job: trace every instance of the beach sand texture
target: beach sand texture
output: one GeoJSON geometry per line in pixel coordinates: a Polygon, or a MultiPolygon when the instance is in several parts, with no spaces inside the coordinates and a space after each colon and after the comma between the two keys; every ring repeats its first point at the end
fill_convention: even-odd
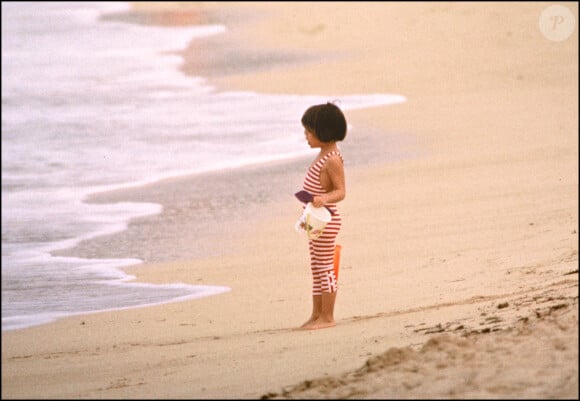
{"type": "MultiPolygon", "coordinates": [[[[136,3],[136,9],[168,24],[174,15],[197,16],[203,21],[225,21],[229,31],[206,42],[226,50],[200,62],[201,41],[185,52],[184,72],[204,76],[203,71],[219,71],[209,78],[211,84],[224,90],[326,95],[372,93],[402,94],[409,100],[402,104],[351,111],[346,115],[352,128],[345,141],[356,141],[360,132],[396,132],[414,144],[413,155],[403,160],[347,169],[347,198],[340,204],[344,222],[338,241],[343,247],[335,328],[311,331],[292,331],[307,319],[311,308],[310,279],[306,241],[292,230],[301,209],[292,195],[268,199],[269,214],[256,221],[252,214],[238,216],[228,230],[222,254],[135,266],[126,270],[142,282],[223,285],[232,288],[227,293],[198,300],[67,318],[51,324],[2,333],[2,398],[111,398],[458,398],[578,398],[578,29],[563,41],[548,40],[539,29],[540,14],[553,3],[275,3],[171,3],[136,3]],[[248,69],[227,70],[228,50],[248,69]],[[271,55],[281,61],[269,68],[260,61],[271,55]]],[[[138,197],[149,200],[161,186],[168,192],[166,210],[186,194],[187,177],[114,194],[104,194],[101,198],[138,197]]],[[[567,7],[578,20],[577,3],[556,3],[567,7]]],[[[181,209],[179,219],[195,219],[193,212],[181,209]]],[[[185,232],[175,243],[195,238],[185,232]]]]}

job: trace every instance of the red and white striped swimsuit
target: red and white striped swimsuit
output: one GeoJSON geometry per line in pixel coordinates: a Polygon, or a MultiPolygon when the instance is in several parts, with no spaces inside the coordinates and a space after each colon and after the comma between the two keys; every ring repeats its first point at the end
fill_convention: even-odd
{"type": "MultiPolygon", "coordinates": [[[[313,278],[313,284],[312,295],[318,295],[325,293],[331,293],[337,291],[338,287],[334,269],[334,254],[336,242],[336,238],[341,227],[342,220],[337,208],[336,204],[325,204],[331,209],[333,213],[331,221],[326,226],[322,234],[317,239],[310,239],[309,244],[311,267],[313,278]]],[[[323,166],[330,156],[337,155],[343,160],[339,151],[334,151],[325,155],[310,167],[304,179],[303,188],[305,190],[314,196],[319,196],[327,193],[322,186],[320,182],[320,173],[323,166]]]]}

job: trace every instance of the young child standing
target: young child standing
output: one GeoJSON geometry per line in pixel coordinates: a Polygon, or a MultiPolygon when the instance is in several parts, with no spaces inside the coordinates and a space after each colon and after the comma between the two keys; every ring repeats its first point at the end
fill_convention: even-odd
{"type": "Polygon", "coordinates": [[[312,204],[315,208],[325,206],[331,210],[332,218],[318,238],[309,240],[310,259],[313,283],[312,292],[313,300],[312,313],[309,319],[299,329],[318,329],[336,326],[334,318],[334,308],[337,291],[337,274],[334,270],[334,261],[336,242],[336,238],[342,224],[342,220],[337,208],[337,203],[344,199],[346,194],[345,177],[342,157],[336,142],[342,141],[346,137],[347,125],[346,120],[341,110],[332,103],[310,106],[303,115],[301,121],[305,131],[306,140],[311,148],[320,148],[320,152],[312,163],[304,179],[303,189],[313,196],[312,204]]]}

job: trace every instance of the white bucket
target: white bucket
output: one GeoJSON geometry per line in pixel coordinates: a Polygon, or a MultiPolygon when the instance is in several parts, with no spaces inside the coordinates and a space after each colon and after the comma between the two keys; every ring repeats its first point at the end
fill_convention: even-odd
{"type": "Polygon", "coordinates": [[[296,224],[297,231],[305,231],[310,239],[314,239],[320,236],[327,224],[331,221],[332,217],[331,213],[327,208],[323,207],[316,208],[310,203],[307,204],[302,214],[296,224]]]}

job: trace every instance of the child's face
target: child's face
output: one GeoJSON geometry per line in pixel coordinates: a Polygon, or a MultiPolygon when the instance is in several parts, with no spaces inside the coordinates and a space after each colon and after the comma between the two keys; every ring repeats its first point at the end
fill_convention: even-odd
{"type": "Polygon", "coordinates": [[[307,141],[310,147],[313,148],[321,147],[322,143],[312,131],[305,127],[304,133],[307,141]]]}

